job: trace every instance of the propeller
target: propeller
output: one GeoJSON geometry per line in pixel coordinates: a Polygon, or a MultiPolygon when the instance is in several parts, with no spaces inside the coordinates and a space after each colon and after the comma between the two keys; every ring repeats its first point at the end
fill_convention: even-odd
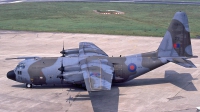
{"type": "Polygon", "coordinates": [[[63,61],[61,62],[61,66],[62,67],[58,68],[59,72],[60,70],[62,75],[64,71],[63,61]]]}
{"type": "Polygon", "coordinates": [[[61,84],[63,84],[63,78],[64,80],[63,74],[64,72],[63,59],[62,57],[61,67],[57,69],[62,72],[56,77],[59,78],[61,79],[61,84]]]}
{"type": "Polygon", "coordinates": [[[64,46],[64,40],[63,43],[63,47],[62,51],[59,52],[63,55],[60,57],[65,57],[65,53],[64,46]]]}

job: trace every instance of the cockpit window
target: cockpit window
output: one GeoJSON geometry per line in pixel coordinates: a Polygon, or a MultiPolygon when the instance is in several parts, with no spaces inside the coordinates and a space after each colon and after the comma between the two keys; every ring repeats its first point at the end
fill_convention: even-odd
{"type": "Polygon", "coordinates": [[[25,64],[23,63],[21,63],[17,65],[17,68],[20,69],[24,69],[25,68],[25,64]]]}

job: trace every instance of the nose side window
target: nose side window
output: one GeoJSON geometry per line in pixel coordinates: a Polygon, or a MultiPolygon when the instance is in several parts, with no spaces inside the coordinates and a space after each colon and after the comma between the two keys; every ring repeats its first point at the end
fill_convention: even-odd
{"type": "Polygon", "coordinates": [[[22,75],[22,71],[17,71],[18,75],[22,75]]]}

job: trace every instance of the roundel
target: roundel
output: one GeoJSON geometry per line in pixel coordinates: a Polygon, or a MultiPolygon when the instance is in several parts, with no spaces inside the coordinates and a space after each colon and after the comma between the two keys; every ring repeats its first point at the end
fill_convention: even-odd
{"type": "Polygon", "coordinates": [[[135,72],[137,67],[134,63],[130,63],[128,66],[128,70],[131,72],[135,72]]]}
{"type": "Polygon", "coordinates": [[[96,76],[96,77],[101,75],[98,73],[91,73],[90,76],[96,76]]]}

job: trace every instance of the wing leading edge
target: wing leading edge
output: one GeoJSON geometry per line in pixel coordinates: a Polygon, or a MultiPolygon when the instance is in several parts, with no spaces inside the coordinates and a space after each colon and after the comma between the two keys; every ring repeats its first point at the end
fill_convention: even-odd
{"type": "Polygon", "coordinates": [[[108,56],[106,53],[94,44],[89,42],[80,42],[79,45],[79,57],[88,56],[108,56]]]}

